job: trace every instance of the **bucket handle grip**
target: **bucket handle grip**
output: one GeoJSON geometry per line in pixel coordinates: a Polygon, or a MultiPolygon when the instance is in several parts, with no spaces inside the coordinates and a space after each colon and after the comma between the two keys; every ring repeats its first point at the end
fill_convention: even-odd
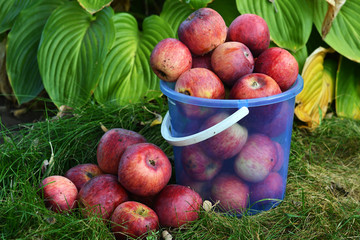
{"type": "Polygon", "coordinates": [[[168,111],[165,116],[161,126],[161,133],[164,139],[169,143],[174,146],[185,146],[194,144],[205,140],[225,130],[233,125],[243,118],[249,113],[249,109],[244,106],[239,109],[228,117],[222,121],[209,128],[195,134],[183,137],[172,137],[170,130],[170,116],[168,111]]]}

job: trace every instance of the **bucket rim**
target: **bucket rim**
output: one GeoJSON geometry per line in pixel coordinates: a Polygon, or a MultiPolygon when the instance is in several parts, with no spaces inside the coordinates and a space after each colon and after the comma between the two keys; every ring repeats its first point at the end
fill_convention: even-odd
{"type": "Polygon", "coordinates": [[[167,82],[160,79],[160,89],[168,98],[169,101],[174,100],[182,103],[200,106],[206,107],[227,108],[239,108],[244,106],[247,107],[254,107],[268,105],[286,101],[295,97],[302,91],[304,83],[303,84],[303,79],[299,73],[297,78],[293,85],[286,91],[279,94],[274,95],[266,97],[250,99],[211,99],[195,97],[179,93],[174,90],[175,86],[175,82],[167,82]]]}

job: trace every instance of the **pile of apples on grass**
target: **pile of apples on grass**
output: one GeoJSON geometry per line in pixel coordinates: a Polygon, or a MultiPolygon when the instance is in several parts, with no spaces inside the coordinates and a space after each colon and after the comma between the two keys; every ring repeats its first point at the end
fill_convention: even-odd
{"type": "Polygon", "coordinates": [[[49,176],[42,181],[40,188],[44,198],[46,206],[54,211],[63,213],[78,208],[86,216],[97,215],[106,220],[110,220],[111,230],[117,239],[126,239],[126,236],[140,237],[149,232],[158,230],[160,226],[165,227],[179,227],[187,222],[196,220],[203,200],[198,193],[186,186],[175,184],[168,184],[172,173],[172,165],[165,153],[156,145],[148,142],[141,134],[130,130],[119,128],[113,128],[106,132],[101,138],[97,148],[97,164],[91,163],[79,164],[69,169],[63,176],[59,175],[49,176]]]}
{"type": "MultiPolygon", "coordinates": [[[[111,230],[117,239],[143,236],[146,232],[156,230],[160,227],[179,227],[187,222],[196,220],[204,199],[192,188],[178,184],[169,184],[172,171],[171,163],[165,154],[158,146],[147,142],[143,136],[130,130],[115,128],[106,132],[100,140],[97,150],[97,164],[90,163],[77,165],[67,171],[64,176],[49,176],[41,182],[40,187],[46,206],[57,212],[68,212],[78,207],[85,216],[96,214],[106,220],[110,220],[111,230]]],[[[298,73],[298,66],[296,60],[287,50],[276,47],[269,48],[270,38],[268,26],[261,17],[251,14],[240,15],[227,27],[221,15],[211,8],[201,8],[194,12],[180,24],[178,31],[179,39],[171,38],[164,39],[157,44],[151,53],[150,64],[156,75],[164,81],[176,82],[174,91],[196,97],[215,99],[248,99],[275,95],[287,90],[296,80],[298,73]]],[[[197,144],[184,148],[182,160],[184,166],[199,166],[204,168],[190,168],[184,170],[196,179],[208,181],[218,173],[208,174],[205,167],[219,165],[223,159],[237,155],[234,166],[237,176],[221,175],[214,180],[211,191],[213,199],[218,200],[226,209],[238,209],[240,213],[246,206],[250,193],[249,186],[244,182],[251,182],[256,189],[251,197],[261,199],[265,196],[256,196],[255,192],[262,193],[261,188],[269,188],[281,176],[272,170],[281,168],[281,159],[277,144],[264,134],[248,135],[246,128],[236,124],[226,131],[239,135],[237,140],[225,149],[218,149],[215,136],[208,140],[213,141],[213,146],[205,148],[212,154],[205,154],[197,144]],[[253,151],[262,154],[254,157],[253,151]],[[251,156],[255,162],[249,165],[251,156]]],[[[208,119],[204,125],[208,127],[215,124],[225,117],[219,114],[208,119]]]]}

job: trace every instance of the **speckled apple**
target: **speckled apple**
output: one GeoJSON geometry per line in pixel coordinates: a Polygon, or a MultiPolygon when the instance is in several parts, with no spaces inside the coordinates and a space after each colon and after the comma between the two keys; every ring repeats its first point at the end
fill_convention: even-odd
{"type": "Polygon", "coordinates": [[[159,220],[157,215],[154,210],[147,206],[141,203],[134,201],[128,201],[120,204],[116,207],[111,217],[111,230],[117,240],[126,239],[129,237],[143,239],[151,232],[157,231],[159,228],[159,220]]]}
{"type": "Polygon", "coordinates": [[[212,52],[210,52],[203,55],[193,55],[192,62],[192,68],[205,68],[211,70],[212,70],[211,63],[211,56],[212,52]]]}
{"type": "Polygon", "coordinates": [[[54,175],[44,178],[40,184],[40,193],[42,193],[44,198],[45,206],[55,212],[63,213],[68,212],[75,208],[77,205],[77,200],[76,202],[78,191],[74,183],[69,179],[63,176],[58,175],[54,175]]]}
{"type": "Polygon", "coordinates": [[[265,74],[257,73],[251,73],[244,76],[237,80],[233,87],[231,88],[229,96],[230,99],[250,99],[270,96],[278,94],[282,92],[279,86],[274,79],[269,76],[265,74]]]}
{"type": "Polygon", "coordinates": [[[182,185],[174,184],[169,184],[160,192],[155,201],[154,209],[157,214],[159,218],[160,225],[163,227],[180,227],[188,222],[197,220],[199,216],[199,211],[202,204],[202,199],[200,195],[192,189],[188,187],[182,185]]]}
{"type": "MultiPolygon", "coordinates": [[[[203,150],[214,159],[218,161],[222,161],[233,157],[241,151],[247,140],[248,136],[248,132],[246,128],[238,123],[236,123],[231,126],[225,130],[221,132],[202,142],[201,143],[203,150]]],[[[224,112],[220,112],[205,120],[204,124],[199,128],[202,130],[207,129],[213,126],[227,118],[230,115],[224,112]]]]}
{"type": "Polygon", "coordinates": [[[172,82],[176,81],[179,76],[184,72],[190,69],[192,65],[192,58],[190,50],[183,43],[177,39],[173,38],[167,38],[160,41],[154,48],[151,53],[150,58],[150,65],[154,73],[161,79],[165,81],[172,82]]]}
{"type": "Polygon", "coordinates": [[[234,164],[234,169],[238,176],[244,180],[249,182],[254,183],[262,181],[266,178],[273,168],[276,161],[277,155],[277,151],[274,142],[267,136],[263,134],[254,134],[250,135],[246,143],[240,152],[236,157],[234,164]]]}
{"type": "Polygon", "coordinates": [[[103,172],[116,175],[118,172],[118,166],[122,155],[128,146],[132,145],[137,143],[146,142],[146,139],[140,134],[134,131],[129,130],[121,128],[113,128],[104,133],[99,142],[97,149],[97,161],[98,165],[103,172]]]}
{"type": "Polygon", "coordinates": [[[225,41],[227,34],[227,27],[223,18],[218,12],[213,9],[209,8],[200,8],[189,15],[179,26],[178,30],[178,34],[179,40],[185,44],[190,50],[194,55],[203,55],[211,51],[225,41]]]}
{"type": "Polygon", "coordinates": [[[212,184],[211,194],[213,202],[220,201],[221,210],[239,213],[241,213],[248,207],[249,197],[249,186],[242,180],[235,175],[226,174],[222,174],[215,178],[212,184]]]}
{"type": "Polygon", "coordinates": [[[281,175],[276,172],[272,172],[264,179],[265,180],[258,183],[252,185],[250,189],[250,200],[252,204],[261,205],[265,205],[270,204],[272,205],[279,202],[282,198],[283,194],[285,190],[284,182],[281,176],[281,175]],[[272,200],[264,200],[266,199],[274,199],[272,200]]]}
{"type": "Polygon", "coordinates": [[[104,219],[109,219],[114,210],[119,204],[128,200],[128,195],[126,191],[117,180],[117,176],[110,174],[102,174],[104,175],[99,175],[93,178],[84,185],[81,189],[78,195],[79,204],[83,209],[82,213],[86,216],[89,216],[93,214],[103,218],[104,219]]]}
{"type": "Polygon", "coordinates": [[[267,74],[271,77],[277,82],[280,87],[282,91],[286,91],[293,85],[297,78],[299,71],[298,63],[294,56],[291,53],[284,49],[279,47],[273,47],[267,49],[260,54],[257,59],[255,63],[254,72],[267,74]]]}
{"type": "Polygon", "coordinates": [[[281,169],[284,164],[284,160],[285,158],[284,154],[284,150],[280,143],[279,143],[275,141],[274,142],[274,143],[276,147],[277,152],[277,156],[275,164],[272,170],[273,172],[277,172],[281,169]]]}
{"type": "Polygon", "coordinates": [[[194,144],[183,147],[181,153],[181,162],[185,172],[194,180],[203,181],[210,180],[217,174],[218,174],[221,169],[222,165],[222,161],[216,161],[206,154],[199,144],[194,144]]]}
{"type": "Polygon", "coordinates": [[[270,32],[267,24],[265,20],[261,17],[255,14],[251,14],[243,14],[234,19],[229,26],[228,31],[228,35],[229,41],[236,41],[240,42],[244,44],[249,48],[252,53],[254,57],[256,57],[269,47],[270,43],[270,32]]]}
{"type": "Polygon", "coordinates": [[[69,169],[64,175],[65,177],[69,179],[74,183],[78,190],[79,191],[80,191],[83,185],[91,179],[96,176],[103,174],[102,170],[101,170],[97,164],[89,163],[85,163],[83,164],[79,164],[69,169]]]}
{"type": "Polygon", "coordinates": [[[153,196],[159,193],[168,183],[172,174],[172,166],[168,158],[161,148],[154,144],[150,143],[138,143],[128,147],[122,156],[119,164],[118,173],[118,180],[126,190],[136,195],[144,197],[153,196]]]}
{"type": "Polygon", "coordinates": [[[225,90],[224,86],[222,82],[216,74],[210,70],[205,68],[192,68],[181,75],[176,82],[174,90],[177,92],[190,96],[203,98],[214,99],[223,99],[225,96],[225,90]]]}
{"type": "Polygon", "coordinates": [[[211,65],[213,70],[222,81],[229,87],[233,86],[238,79],[245,75],[253,72],[254,66],[254,59],[251,52],[248,47],[244,44],[239,42],[231,41],[230,42],[226,42],[218,46],[213,52],[211,56],[211,65]]]}

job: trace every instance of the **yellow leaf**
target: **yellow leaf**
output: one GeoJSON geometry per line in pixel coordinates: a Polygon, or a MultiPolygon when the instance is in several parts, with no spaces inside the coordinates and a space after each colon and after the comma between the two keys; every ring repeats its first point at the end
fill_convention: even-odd
{"type": "Polygon", "coordinates": [[[310,129],[308,130],[313,130],[320,124],[326,113],[329,105],[334,97],[334,86],[336,74],[333,70],[334,68],[333,60],[325,59],[327,53],[335,52],[331,49],[326,49],[322,47],[318,47],[306,60],[303,68],[302,75],[304,82],[304,87],[301,93],[296,96],[296,101],[295,114],[298,119],[306,123],[305,127],[310,129]],[[329,61],[331,64],[326,63],[329,61]]]}

